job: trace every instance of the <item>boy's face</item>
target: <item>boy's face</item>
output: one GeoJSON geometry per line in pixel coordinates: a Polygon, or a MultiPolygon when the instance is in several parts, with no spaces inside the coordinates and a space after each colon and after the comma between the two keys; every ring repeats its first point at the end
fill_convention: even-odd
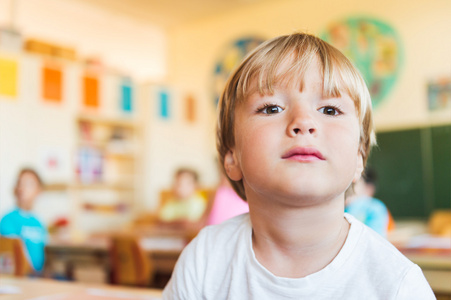
{"type": "Polygon", "coordinates": [[[185,199],[190,197],[195,193],[197,186],[196,182],[193,175],[187,172],[183,172],[176,177],[174,188],[174,192],[179,199],[185,199]]]}
{"type": "Polygon", "coordinates": [[[34,201],[41,191],[41,187],[39,182],[35,175],[28,172],[26,172],[21,175],[15,188],[15,192],[17,204],[21,209],[26,210],[31,210],[33,206],[34,201]]]}
{"type": "Polygon", "coordinates": [[[251,95],[235,109],[235,147],[225,157],[225,169],[231,179],[236,181],[242,179],[248,199],[255,197],[266,197],[272,201],[283,201],[291,205],[310,205],[342,197],[349,184],[358,179],[363,169],[363,161],[359,151],[359,122],[353,100],[345,93],[339,98],[326,98],[322,96],[322,79],[317,62],[314,60],[304,75],[304,87],[302,93],[297,83],[287,87],[275,86],[274,95],[261,96],[258,92],[251,95]],[[300,202],[292,202],[298,198],[300,202]]]}

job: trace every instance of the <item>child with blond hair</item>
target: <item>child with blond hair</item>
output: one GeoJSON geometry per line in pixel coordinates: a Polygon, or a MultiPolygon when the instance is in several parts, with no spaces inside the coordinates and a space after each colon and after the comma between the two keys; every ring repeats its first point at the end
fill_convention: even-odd
{"type": "Polygon", "coordinates": [[[249,203],[249,214],[241,215],[221,224],[207,227],[186,247],[163,294],[164,299],[372,299],[434,299],[434,295],[419,267],[411,262],[386,240],[350,215],[344,213],[345,191],[360,178],[372,145],[375,144],[370,95],[362,77],[346,57],[335,48],[318,38],[308,34],[296,33],[275,38],[262,44],[247,57],[230,77],[220,101],[217,134],[217,145],[221,162],[236,192],[249,203]]]}

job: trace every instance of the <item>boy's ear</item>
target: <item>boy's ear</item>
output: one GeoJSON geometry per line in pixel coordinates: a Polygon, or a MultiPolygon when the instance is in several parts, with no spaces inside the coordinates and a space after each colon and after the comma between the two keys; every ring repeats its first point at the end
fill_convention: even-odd
{"type": "Polygon", "coordinates": [[[357,158],[357,164],[355,174],[352,182],[355,183],[359,180],[361,176],[364,169],[363,161],[363,157],[360,151],[359,152],[357,158]]]}
{"type": "Polygon", "coordinates": [[[228,151],[225,156],[224,159],[224,165],[225,171],[230,179],[234,181],[238,181],[242,179],[242,173],[240,167],[233,151],[228,151]]]}

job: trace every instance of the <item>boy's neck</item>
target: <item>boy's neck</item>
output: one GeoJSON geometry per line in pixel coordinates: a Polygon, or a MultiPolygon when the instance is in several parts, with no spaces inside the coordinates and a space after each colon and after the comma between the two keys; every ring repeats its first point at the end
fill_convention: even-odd
{"type": "Polygon", "coordinates": [[[336,256],[344,245],[350,226],[343,216],[344,206],[344,200],[336,199],[325,204],[306,208],[280,207],[275,205],[269,209],[261,209],[262,205],[255,205],[253,200],[249,198],[250,213],[253,230],[252,238],[254,251],[257,259],[261,264],[276,276],[298,278],[312,274],[326,267],[336,256]]]}

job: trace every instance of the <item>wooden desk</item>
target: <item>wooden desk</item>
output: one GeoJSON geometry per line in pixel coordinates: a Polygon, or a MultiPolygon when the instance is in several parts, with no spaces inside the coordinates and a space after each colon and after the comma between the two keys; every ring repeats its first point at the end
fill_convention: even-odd
{"type": "Polygon", "coordinates": [[[448,297],[445,299],[451,299],[451,249],[444,248],[438,249],[419,247],[415,248],[397,245],[398,249],[408,258],[422,269],[424,276],[425,276],[434,292],[438,295],[448,297]]]}
{"type": "Polygon", "coordinates": [[[39,278],[15,277],[0,275],[0,299],[17,300],[29,300],[33,299],[46,300],[74,300],[78,299],[91,300],[119,299],[124,300],[152,300],[161,299],[162,291],[154,289],[134,288],[123,287],[104,285],[97,285],[81,283],[65,282],[39,278]],[[15,293],[4,294],[5,289],[15,293]]]}
{"type": "Polygon", "coordinates": [[[421,268],[431,287],[436,294],[442,295],[446,295],[451,297],[451,250],[448,254],[441,252],[436,254],[417,251],[408,250],[408,251],[401,249],[404,255],[421,268]]]}
{"type": "MultiPolygon", "coordinates": [[[[111,269],[109,253],[109,240],[106,238],[98,238],[81,242],[66,242],[50,241],[46,248],[46,261],[45,274],[53,275],[48,273],[55,273],[55,269],[59,272],[61,276],[70,279],[77,279],[77,268],[91,268],[96,267],[104,272],[104,279],[92,280],[93,272],[89,271],[85,272],[92,277],[88,281],[101,282],[109,282],[111,269]]],[[[174,268],[175,264],[185,245],[184,239],[173,237],[143,237],[141,240],[141,245],[148,254],[149,258],[153,260],[156,276],[160,275],[164,277],[168,280],[174,268]]]]}

